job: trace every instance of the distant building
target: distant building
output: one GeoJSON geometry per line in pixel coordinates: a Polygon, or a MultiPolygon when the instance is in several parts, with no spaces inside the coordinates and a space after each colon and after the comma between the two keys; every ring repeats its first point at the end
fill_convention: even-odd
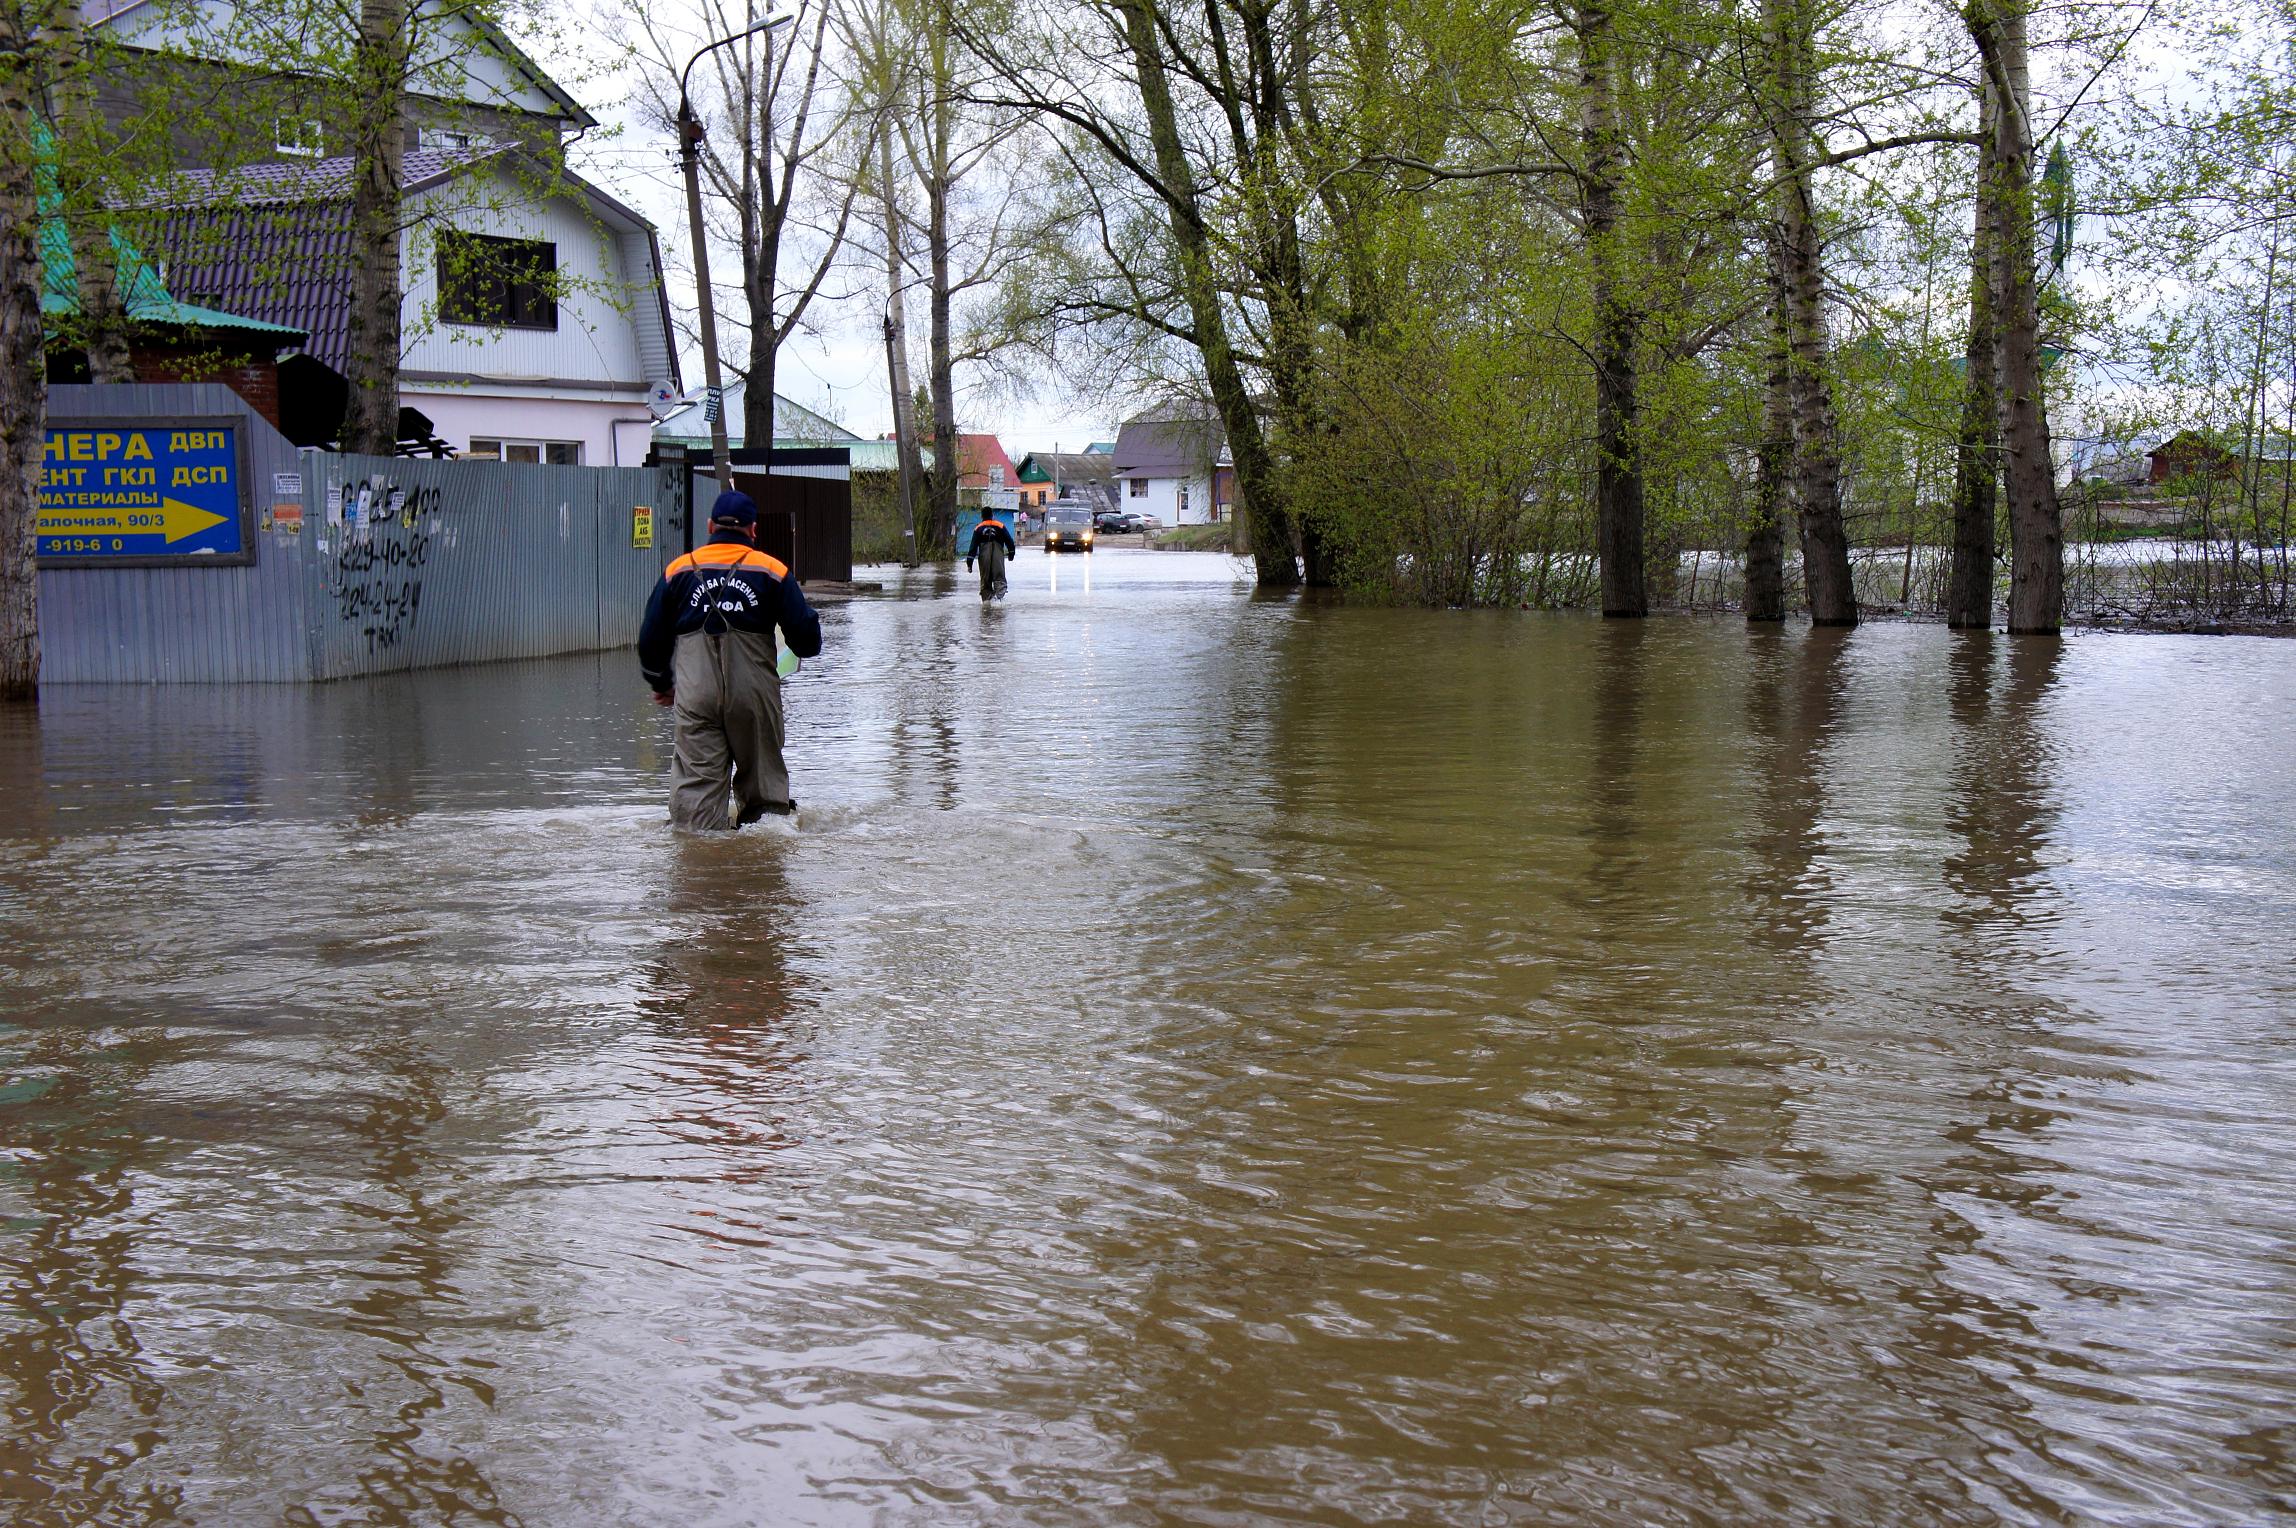
{"type": "Polygon", "coordinates": [[[1220,423],[1207,416],[1176,411],[1168,414],[1145,414],[1123,423],[1110,457],[1121,508],[1154,516],[1168,526],[1209,523],[1233,518],[1234,480],[1232,459],[1220,423]]]}
{"type": "MultiPolygon", "coordinates": [[[[775,446],[874,444],[820,414],[776,393],[774,398],[775,446]]],[[[656,440],[705,452],[711,448],[711,427],[707,418],[705,390],[697,387],[660,415],[654,429],[656,440]]],[[[730,448],[745,447],[746,381],[734,380],[723,389],[723,415],[730,448]]]]}
{"type": "Polygon", "coordinates": [[[1039,508],[1053,498],[1078,499],[1099,510],[1116,506],[1112,457],[1109,453],[1032,452],[1021,460],[1018,471],[1023,507],[1039,508]]]}
{"type": "Polygon", "coordinates": [[[960,492],[970,490],[982,496],[976,502],[994,505],[1001,509],[1017,509],[1020,505],[1020,483],[1018,470],[995,435],[979,433],[960,433],[956,438],[958,458],[958,485],[960,492]]]}
{"type": "Polygon", "coordinates": [[[2241,478],[2243,464],[2286,471],[2296,454],[2296,447],[2287,437],[2267,435],[2255,441],[2239,440],[2211,431],[2188,430],[2175,435],[2148,453],[2148,481],[2155,485],[2208,476],[2222,481],[2241,478]]]}

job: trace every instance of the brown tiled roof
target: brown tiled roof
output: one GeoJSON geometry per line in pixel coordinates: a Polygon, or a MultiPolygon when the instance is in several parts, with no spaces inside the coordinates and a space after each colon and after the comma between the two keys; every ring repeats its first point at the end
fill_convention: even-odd
{"type": "MultiPolygon", "coordinates": [[[[351,233],[352,158],[342,157],[246,165],[226,172],[194,171],[173,182],[158,240],[169,288],[186,301],[304,330],[307,352],[337,371],[345,370],[353,240],[351,233]]],[[[418,149],[403,156],[401,180],[404,191],[415,192],[508,149],[507,145],[486,144],[457,150],[418,149]]]]}
{"type": "Polygon", "coordinates": [[[171,214],[161,227],[159,243],[167,258],[167,280],[187,301],[225,309],[305,331],[307,352],[340,372],[346,368],[352,249],[348,200],[275,207],[187,209],[171,214]]]}

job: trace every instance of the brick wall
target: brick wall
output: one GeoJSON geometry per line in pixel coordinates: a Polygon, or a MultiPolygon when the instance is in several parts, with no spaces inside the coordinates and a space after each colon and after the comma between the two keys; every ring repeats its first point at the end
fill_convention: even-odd
{"type": "Polygon", "coordinates": [[[271,356],[163,346],[137,346],[132,356],[138,380],[145,383],[220,382],[230,388],[276,429],[280,425],[278,363],[271,356]]]}

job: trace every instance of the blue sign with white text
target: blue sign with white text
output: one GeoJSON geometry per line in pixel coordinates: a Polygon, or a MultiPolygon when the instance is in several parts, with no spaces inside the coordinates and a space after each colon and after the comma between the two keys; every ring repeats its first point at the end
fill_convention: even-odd
{"type": "Polygon", "coordinates": [[[80,558],[243,559],[251,549],[245,544],[237,428],[231,423],[104,422],[58,424],[47,429],[37,521],[37,552],[44,557],[80,558]]]}

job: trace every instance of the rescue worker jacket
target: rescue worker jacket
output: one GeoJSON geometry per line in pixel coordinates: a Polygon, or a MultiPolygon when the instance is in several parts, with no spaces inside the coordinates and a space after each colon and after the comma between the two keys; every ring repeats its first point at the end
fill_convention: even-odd
{"type": "Polygon", "coordinates": [[[1001,540],[1007,555],[1017,557],[1017,546],[1008,528],[1000,521],[992,517],[981,520],[974,530],[965,555],[968,564],[974,561],[981,551],[983,542],[1001,540]]]}
{"type": "Polygon", "coordinates": [[[708,543],[671,561],[650,597],[637,642],[642,672],[657,694],[673,691],[671,664],[678,637],[692,632],[734,630],[770,634],[777,626],[791,651],[802,658],[817,656],[823,647],[820,623],[789,567],[737,534],[720,531],[708,543]]]}

